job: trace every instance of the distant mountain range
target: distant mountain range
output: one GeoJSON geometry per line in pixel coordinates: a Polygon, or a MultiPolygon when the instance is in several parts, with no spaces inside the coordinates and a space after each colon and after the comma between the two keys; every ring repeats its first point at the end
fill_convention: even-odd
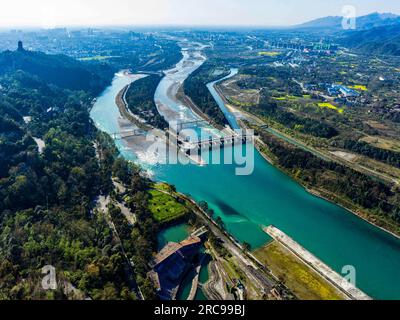
{"type": "MultiPolygon", "coordinates": [[[[365,16],[357,17],[356,22],[356,30],[364,30],[373,28],[377,27],[395,25],[400,23],[400,16],[390,13],[373,13],[365,16]]],[[[323,29],[326,31],[338,31],[343,30],[342,25],[343,17],[339,16],[330,16],[310,21],[296,26],[294,26],[298,29],[323,29]]]]}
{"type": "Polygon", "coordinates": [[[384,55],[391,55],[400,56],[400,22],[399,24],[372,28],[372,29],[351,32],[345,34],[343,38],[339,41],[341,45],[354,49],[362,53],[370,53],[384,55]]]}
{"type": "Polygon", "coordinates": [[[368,53],[384,55],[393,55],[400,56],[400,16],[390,13],[373,13],[365,16],[358,17],[356,21],[356,29],[350,30],[344,30],[342,27],[342,17],[337,16],[321,18],[296,26],[296,29],[312,32],[316,32],[329,33],[338,36],[338,42],[342,45],[362,53],[368,53]]]}

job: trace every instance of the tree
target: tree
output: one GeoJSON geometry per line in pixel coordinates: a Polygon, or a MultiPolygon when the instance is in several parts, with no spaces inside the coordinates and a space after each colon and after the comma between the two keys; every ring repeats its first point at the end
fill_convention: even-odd
{"type": "Polygon", "coordinates": [[[206,212],[207,212],[207,211],[209,207],[207,202],[205,201],[200,201],[198,204],[201,209],[206,212]]]}
{"type": "Polygon", "coordinates": [[[168,185],[168,192],[171,194],[175,194],[177,191],[176,186],[174,185],[168,185]]]}
{"type": "Polygon", "coordinates": [[[143,283],[141,287],[141,289],[142,293],[146,300],[157,300],[158,296],[157,298],[156,290],[151,280],[147,278],[146,278],[143,283]]]}
{"type": "Polygon", "coordinates": [[[221,217],[219,216],[218,216],[215,221],[223,230],[225,227],[225,225],[221,217]]]}
{"type": "Polygon", "coordinates": [[[242,247],[243,245],[243,250],[249,252],[251,251],[251,244],[247,242],[243,242],[242,247]]]}
{"type": "Polygon", "coordinates": [[[119,178],[122,183],[127,184],[129,183],[131,174],[128,162],[121,158],[119,158],[115,160],[113,165],[112,168],[113,175],[119,178]]]}

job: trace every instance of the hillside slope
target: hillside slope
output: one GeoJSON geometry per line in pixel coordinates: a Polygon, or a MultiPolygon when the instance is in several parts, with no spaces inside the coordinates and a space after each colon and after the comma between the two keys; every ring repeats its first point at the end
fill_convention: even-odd
{"type": "Polygon", "coordinates": [[[359,31],[352,32],[348,34],[341,40],[341,44],[345,46],[356,50],[362,53],[369,53],[385,55],[391,55],[400,56],[400,23],[392,26],[388,26],[375,28],[369,30],[359,31]]]}
{"type": "Polygon", "coordinates": [[[82,90],[91,92],[96,94],[100,92],[107,84],[114,71],[108,65],[102,64],[85,64],[63,55],[48,55],[38,52],[27,51],[22,49],[22,50],[0,52],[0,75],[10,73],[21,70],[39,78],[47,84],[53,84],[61,88],[73,90],[82,90]]]}
{"type": "MultiPolygon", "coordinates": [[[[356,22],[356,30],[366,30],[382,26],[389,26],[394,25],[400,22],[400,17],[394,14],[390,13],[377,13],[377,12],[368,15],[357,17],[356,22]]],[[[342,26],[343,16],[330,16],[310,21],[297,26],[295,28],[304,29],[321,29],[324,31],[338,31],[342,30],[342,26]]]]}

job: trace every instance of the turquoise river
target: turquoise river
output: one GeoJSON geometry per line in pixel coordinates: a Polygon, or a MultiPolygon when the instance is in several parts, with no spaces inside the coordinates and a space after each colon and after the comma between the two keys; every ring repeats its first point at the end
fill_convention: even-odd
{"type": "MultiPolygon", "coordinates": [[[[259,153],[255,151],[255,168],[253,174],[246,176],[236,176],[234,165],[208,165],[203,167],[195,165],[160,165],[142,164],[156,180],[165,181],[175,185],[179,191],[189,195],[197,201],[207,201],[216,214],[222,218],[227,229],[236,239],[250,243],[254,249],[264,245],[271,239],[262,231],[261,227],[273,224],[286,233],[339,273],[346,266],[354,266],[356,270],[356,285],[365,292],[375,299],[400,299],[400,240],[359,218],[341,207],[310,194],[301,186],[263,159],[259,153]]],[[[120,115],[115,103],[115,97],[123,87],[137,78],[121,73],[116,75],[111,86],[98,98],[91,112],[91,116],[98,128],[109,133],[120,131],[118,121],[120,115]]],[[[190,110],[173,101],[168,90],[172,83],[181,82],[203,62],[202,56],[197,54],[192,61],[188,54],[184,58],[193,63],[182,63],[176,67],[181,68],[170,73],[166,72],[166,77],[162,81],[155,97],[156,101],[167,104],[172,110],[181,111],[190,117],[190,110]],[[184,73],[185,65],[189,70],[184,73]]],[[[133,161],[138,160],[133,151],[122,140],[115,140],[123,157],[133,161]]],[[[168,239],[174,238],[173,233],[168,239]]],[[[224,104],[221,99],[218,104],[224,104]]],[[[212,86],[208,88],[213,91],[212,86]]]]}

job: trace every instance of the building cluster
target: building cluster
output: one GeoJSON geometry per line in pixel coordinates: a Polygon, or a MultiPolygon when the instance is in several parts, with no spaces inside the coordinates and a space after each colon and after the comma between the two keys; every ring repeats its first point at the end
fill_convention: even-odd
{"type": "Polygon", "coordinates": [[[175,300],[180,285],[184,277],[193,266],[193,262],[198,254],[203,242],[200,237],[193,235],[180,243],[170,242],[155,256],[150,266],[153,269],[149,272],[149,276],[156,288],[158,296],[163,300],[175,300]]]}
{"type": "Polygon", "coordinates": [[[353,89],[347,87],[343,85],[340,85],[328,83],[320,83],[318,84],[305,84],[304,88],[306,92],[315,94],[326,100],[332,100],[338,104],[350,106],[354,105],[357,101],[362,101],[362,99],[360,100],[361,94],[357,91],[353,89]]]}
{"type": "Polygon", "coordinates": [[[352,89],[346,87],[342,85],[338,85],[332,84],[330,85],[328,85],[326,91],[327,89],[328,94],[333,97],[346,98],[350,98],[359,97],[360,95],[360,93],[352,89]]]}

